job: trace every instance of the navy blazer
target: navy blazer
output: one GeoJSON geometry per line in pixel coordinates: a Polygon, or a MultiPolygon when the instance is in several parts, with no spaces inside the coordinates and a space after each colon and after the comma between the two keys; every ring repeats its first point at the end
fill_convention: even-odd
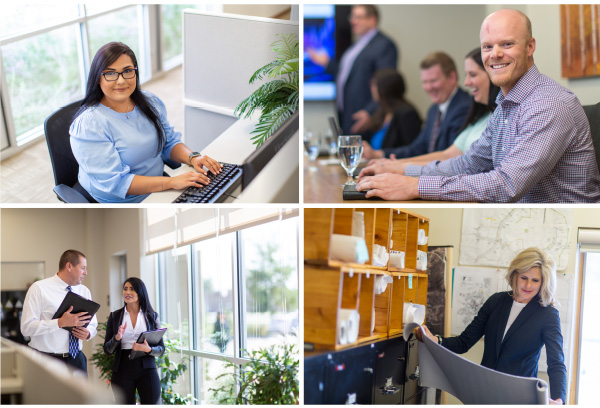
{"type": "MultiPolygon", "coordinates": [[[[396,69],[398,56],[397,50],[396,46],[392,40],[379,31],[363,49],[356,58],[352,66],[344,86],[343,97],[343,111],[338,112],[339,121],[341,128],[342,134],[349,134],[351,126],[354,122],[351,115],[363,109],[372,114],[378,105],[373,101],[370,89],[370,81],[376,72],[384,68],[392,68],[396,69]]],[[[331,74],[336,78],[339,70],[339,61],[332,59],[326,68],[326,72],[331,74]]]]}
{"type": "Polygon", "coordinates": [[[552,399],[560,398],[566,403],[566,368],[564,364],[563,341],[558,310],[552,306],[544,307],[539,303],[539,295],[535,296],[518,315],[503,340],[503,336],[513,303],[512,292],[500,292],[491,296],[483,305],[474,319],[466,328],[461,335],[442,339],[442,346],[456,353],[461,354],[469,350],[484,335],[484,352],[481,365],[508,374],[527,377],[537,377],[538,369],[538,362],[543,344],[546,346],[548,373],[550,384],[550,395],[552,399]]]}
{"type": "MultiPolygon", "coordinates": [[[[113,373],[118,372],[121,355],[121,341],[114,339],[123,320],[125,307],[122,308],[110,313],[107,324],[104,345],[103,347],[106,354],[111,354],[116,353],[112,368],[113,373]]],[[[151,345],[152,351],[148,355],[141,357],[143,368],[156,368],[155,357],[163,356],[165,349],[162,337],[159,344],[153,347],[151,345]]],[[[155,330],[161,327],[158,319],[158,315],[155,311],[153,315],[149,312],[144,314],[147,330],[155,330]]]]}
{"type": "MultiPolygon", "coordinates": [[[[450,103],[442,121],[438,137],[434,151],[441,151],[446,149],[452,145],[465,121],[472,104],[472,97],[462,89],[458,88],[450,103]]],[[[415,140],[410,145],[393,148],[383,148],[385,157],[390,157],[391,154],[395,154],[398,159],[417,156],[429,153],[429,146],[430,138],[439,109],[437,104],[433,104],[428,111],[425,125],[415,140]]]]}

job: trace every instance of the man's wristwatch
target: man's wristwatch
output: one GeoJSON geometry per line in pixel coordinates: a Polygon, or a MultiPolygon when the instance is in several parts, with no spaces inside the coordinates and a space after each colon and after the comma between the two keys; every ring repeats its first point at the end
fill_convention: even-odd
{"type": "Polygon", "coordinates": [[[436,336],[438,340],[438,344],[442,345],[440,344],[442,344],[442,339],[440,335],[434,335],[436,336]]]}
{"type": "Polygon", "coordinates": [[[199,156],[203,155],[199,152],[192,152],[189,154],[188,161],[188,165],[192,167],[193,167],[191,163],[192,159],[197,156],[199,156]]]}

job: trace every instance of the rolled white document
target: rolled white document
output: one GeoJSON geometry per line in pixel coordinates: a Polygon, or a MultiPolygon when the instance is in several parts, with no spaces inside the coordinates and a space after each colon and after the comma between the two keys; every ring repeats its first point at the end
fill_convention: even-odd
{"type": "Polygon", "coordinates": [[[389,258],[389,255],[387,251],[386,247],[377,244],[373,244],[373,256],[372,265],[375,266],[386,266],[388,262],[389,258]]]}
{"type": "Polygon", "coordinates": [[[340,309],[338,313],[338,334],[339,344],[345,344],[357,342],[359,330],[359,325],[360,321],[358,312],[354,309],[340,309]]]}
{"type": "Polygon", "coordinates": [[[417,270],[426,270],[427,268],[427,253],[423,251],[418,250],[417,253],[417,270]]]}
{"type": "Polygon", "coordinates": [[[428,241],[428,237],[427,237],[424,229],[419,229],[418,232],[418,245],[426,245],[428,241]]]}
{"type": "Polygon", "coordinates": [[[332,234],[330,247],[331,251],[331,258],[337,260],[348,262],[353,262],[363,264],[369,260],[369,256],[365,240],[364,239],[352,236],[336,234],[332,234]]]}
{"type": "Polygon", "coordinates": [[[374,289],[375,294],[378,295],[382,293],[386,290],[388,284],[393,282],[393,278],[391,276],[387,275],[380,275],[375,278],[374,289]]]}
{"type": "Polygon", "coordinates": [[[424,305],[415,304],[411,303],[404,303],[403,312],[403,325],[410,323],[416,323],[422,325],[425,319],[426,309],[424,305]]]}
{"type": "Polygon", "coordinates": [[[352,230],[351,235],[356,237],[363,238],[364,240],[365,235],[364,216],[364,212],[355,211],[353,214],[352,230]]]}
{"type": "Polygon", "coordinates": [[[371,327],[370,329],[371,333],[374,331],[375,325],[375,317],[376,315],[375,308],[372,309],[371,327]]]}
{"type": "Polygon", "coordinates": [[[399,251],[390,251],[390,255],[389,266],[395,267],[398,268],[405,268],[405,252],[399,251]]]}

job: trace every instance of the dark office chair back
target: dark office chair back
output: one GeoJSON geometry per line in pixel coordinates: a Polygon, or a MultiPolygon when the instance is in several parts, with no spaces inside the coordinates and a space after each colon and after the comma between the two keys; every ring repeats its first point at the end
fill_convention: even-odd
{"type": "Polygon", "coordinates": [[[70,187],[74,186],[78,180],[78,176],[79,166],[72,152],[70,141],[69,129],[75,115],[81,105],[81,101],[77,101],[59,109],[47,118],[44,125],[45,134],[53,169],[56,186],[63,184],[70,187]]]}
{"type": "Polygon", "coordinates": [[[600,102],[595,105],[588,105],[583,107],[589,121],[592,139],[595,150],[596,159],[600,170],[600,102]]]}

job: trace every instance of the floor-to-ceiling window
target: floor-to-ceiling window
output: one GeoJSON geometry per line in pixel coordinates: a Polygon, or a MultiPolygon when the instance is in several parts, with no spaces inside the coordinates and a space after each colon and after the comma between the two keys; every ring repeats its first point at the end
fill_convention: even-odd
{"type": "Polygon", "coordinates": [[[298,217],[282,218],[267,222],[254,222],[230,232],[220,233],[224,228],[214,227],[215,232],[192,243],[156,254],[159,288],[159,309],[161,320],[167,323],[169,328],[168,336],[179,339],[182,344],[175,361],[189,360],[188,369],[178,381],[174,390],[182,395],[192,394],[197,403],[207,404],[216,402],[214,389],[219,387],[218,376],[224,372],[228,361],[240,364],[247,360],[246,352],[279,344],[298,344],[298,217]]]}
{"type": "Polygon", "coordinates": [[[190,7],[219,12],[223,5],[167,5],[63,4],[22,4],[18,2],[3,2],[0,18],[0,86],[1,106],[5,114],[0,125],[6,128],[6,133],[2,132],[3,157],[7,157],[43,135],[43,122],[53,111],[72,102],[83,98],[90,64],[97,50],[104,44],[111,41],[122,41],[132,48],[138,59],[140,80],[144,83],[157,73],[171,68],[181,63],[182,43],[181,27],[182,19],[181,10],[190,7]]]}

